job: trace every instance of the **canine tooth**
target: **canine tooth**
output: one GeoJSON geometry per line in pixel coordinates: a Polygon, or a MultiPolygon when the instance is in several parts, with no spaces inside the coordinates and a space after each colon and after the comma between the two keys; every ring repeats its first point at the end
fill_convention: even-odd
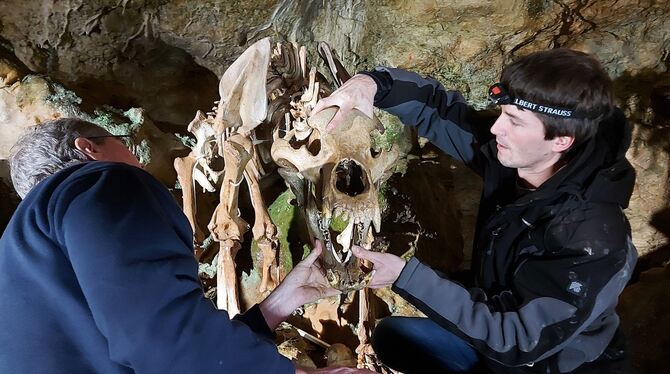
{"type": "Polygon", "coordinates": [[[379,206],[378,205],[374,207],[373,218],[373,223],[375,231],[375,232],[379,233],[380,232],[381,224],[381,214],[379,206]]]}
{"type": "Polygon", "coordinates": [[[347,226],[341,234],[337,236],[337,241],[343,248],[343,253],[347,253],[351,247],[352,239],[353,234],[354,224],[353,220],[350,220],[347,226]]]}

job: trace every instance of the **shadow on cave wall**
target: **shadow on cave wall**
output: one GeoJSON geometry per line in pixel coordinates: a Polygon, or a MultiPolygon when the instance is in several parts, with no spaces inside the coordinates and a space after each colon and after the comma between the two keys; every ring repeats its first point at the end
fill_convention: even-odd
{"type": "Polygon", "coordinates": [[[85,99],[82,106],[83,111],[91,112],[97,106],[107,105],[124,110],[134,107],[142,107],[162,131],[185,132],[185,128],[193,118],[197,110],[208,111],[212,108],[214,101],[218,99],[218,77],[211,71],[197,64],[192,56],[182,49],[169,45],[157,38],[142,38],[135,41],[125,52],[120,52],[116,59],[110,63],[111,74],[94,76],[81,75],[74,78],[64,75],[56,70],[49,72],[50,75],[85,99]]]}
{"type": "MultiPolygon", "coordinates": [[[[622,294],[617,309],[621,317],[621,326],[626,335],[633,359],[634,373],[652,373],[667,371],[667,348],[670,343],[667,336],[668,316],[667,302],[661,296],[667,294],[668,276],[668,265],[670,258],[670,191],[665,190],[664,195],[664,204],[658,207],[650,207],[648,223],[665,236],[666,241],[639,258],[629,285],[622,294]]],[[[667,71],[670,66],[670,54],[665,58],[666,72],[662,73],[648,69],[634,75],[624,74],[615,80],[615,90],[623,105],[628,105],[632,109],[627,117],[637,132],[632,148],[633,158],[639,149],[647,149],[652,153],[648,156],[652,160],[667,160],[666,154],[670,154],[670,75],[667,71]]],[[[665,176],[670,173],[670,164],[654,166],[660,169],[653,171],[665,176]]],[[[661,182],[667,186],[670,181],[666,180],[661,182]]]]}
{"type": "MultiPolygon", "coordinates": [[[[639,133],[638,139],[632,145],[634,156],[637,148],[647,148],[651,150],[653,159],[658,159],[661,153],[670,154],[670,72],[659,73],[648,68],[635,75],[625,73],[614,81],[615,92],[623,104],[635,101],[638,109],[628,113],[628,119],[639,133]],[[645,110],[650,107],[651,115],[645,110]]],[[[640,273],[653,267],[659,267],[670,261],[670,191],[665,191],[665,204],[655,211],[651,212],[649,222],[653,227],[666,236],[666,243],[650,252],[639,258],[633,277],[632,282],[637,280],[640,273]]],[[[668,164],[660,173],[670,174],[670,164],[668,164]]],[[[670,68],[670,54],[664,61],[666,68],[670,68]]]]}

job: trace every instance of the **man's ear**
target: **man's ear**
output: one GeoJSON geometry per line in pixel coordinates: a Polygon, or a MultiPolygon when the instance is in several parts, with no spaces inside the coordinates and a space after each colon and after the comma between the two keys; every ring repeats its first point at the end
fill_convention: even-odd
{"type": "Polygon", "coordinates": [[[83,153],[91,160],[100,160],[102,156],[101,150],[99,146],[92,141],[83,137],[79,137],[75,139],[74,144],[75,148],[83,153]]]}
{"type": "Polygon", "coordinates": [[[574,141],[574,137],[570,136],[559,136],[553,139],[554,142],[553,147],[553,148],[555,152],[563,152],[567,150],[573,145],[574,141]]]}

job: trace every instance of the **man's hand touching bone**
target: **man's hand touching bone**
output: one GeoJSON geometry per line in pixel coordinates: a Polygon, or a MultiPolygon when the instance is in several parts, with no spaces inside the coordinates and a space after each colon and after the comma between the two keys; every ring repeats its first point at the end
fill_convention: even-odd
{"type": "Polygon", "coordinates": [[[307,257],[295,266],[282,282],[259,305],[262,313],[269,327],[273,330],[300,306],[310,303],[322,298],[337,295],[340,291],[331,287],[326,278],[318,259],[323,249],[322,243],[317,241],[315,247],[307,257]]]}
{"type": "Polygon", "coordinates": [[[311,112],[310,116],[314,115],[325,108],[335,106],[340,108],[327,126],[327,131],[333,131],[350,113],[353,109],[357,109],[370,118],[373,118],[373,111],[374,97],[377,90],[377,86],[374,80],[369,76],[362,74],[357,74],[351,78],[329,96],[319,101],[311,112]]]}
{"type": "Polygon", "coordinates": [[[367,260],[373,263],[374,267],[373,268],[374,273],[368,287],[373,288],[379,288],[392,285],[398,278],[406,263],[402,258],[389,253],[384,253],[365,250],[364,248],[354,245],[352,249],[353,254],[358,258],[367,260]]]}
{"type": "MultiPolygon", "coordinates": [[[[273,330],[297,308],[302,305],[313,302],[324,297],[338,295],[340,291],[331,287],[326,278],[318,259],[323,250],[323,246],[320,241],[316,241],[314,249],[305,259],[298,263],[279,285],[259,306],[268,326],[273,330]]],[[[331,367],[316,369],[302,368],[296,367],[296,374],[375,374],[369,370],[341,367],[331,367]]]]}

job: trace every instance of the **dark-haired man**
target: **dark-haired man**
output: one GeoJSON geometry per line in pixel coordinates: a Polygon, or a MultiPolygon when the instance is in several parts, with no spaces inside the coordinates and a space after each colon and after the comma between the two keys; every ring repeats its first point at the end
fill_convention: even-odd
{"type": "Polygon", "coordinates": [[[373,261],[376,271],[370,287],[393,285],[393,289],[427,315],[429,319],[390,317],[379,323],[373,337],[373,346],[383,362],[396,369],[408,372],[467,371],[480,364],[495,372],[597,372],[625,370],[615,304],[633,269],[637,253],[631,241],[629,224],[622,210],[628,205],[634,182],[634,170],[624,157],[632,134],[620,110],[615,108],[611,81],[597,60],[586,54],[562,48],[530,54],[503,68],[501,82],[490,87],[490,99],[501,107],[501,114],[490,129],[491,140],[472,125],[471,111],[458,91],[446,91],[438,82],[401,69],[381,68],[355,76],[331,96],[319,103],[312,113],[333,105],[341,107],[329,125],[332,132],[353,108],[372,115],[372,104],[397,116],[451,156],[467,164],[484,179],[475,237],[471,281],[460,283],[438,273],[414,258],[406,263],[395,255],[354,248],[354,255],[373,261]]]}

